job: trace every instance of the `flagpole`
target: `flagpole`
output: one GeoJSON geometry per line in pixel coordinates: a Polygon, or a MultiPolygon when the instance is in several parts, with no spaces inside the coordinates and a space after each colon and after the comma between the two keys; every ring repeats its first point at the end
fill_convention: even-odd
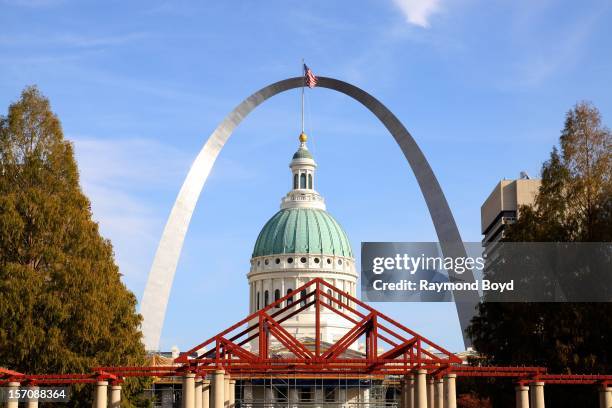
{"type": "Polygon", "coordinates": [[[305,79],[304,64],[304,60],[302,57],[302,77],[301,98],[301,133],[304,133],[304,91],[305,79]]]}

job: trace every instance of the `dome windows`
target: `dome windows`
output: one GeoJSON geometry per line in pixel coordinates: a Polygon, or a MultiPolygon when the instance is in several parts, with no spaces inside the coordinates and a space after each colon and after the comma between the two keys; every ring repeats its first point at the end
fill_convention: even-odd
{"type": "Polygon", "coordinates": [[[280,258],[276,258],[275,261],[276,264],[280,264],[281,261],[280,258]]]}
{"type": "Polygon", "coordinates": [[[269,264],[269,260],[267,259],[264,261],[265,265],[268,265],[269,264]]]}
{"type": "Polygon", "coordinates": [[[328,265],[330,265],[332,262],[333,261],[329,258],[326,259],[328,265]]]}
{"type": "MultiPolygon", "coordinates": [[[[274,301],[277,302],[280,298],[280,290],[278,289],[277,288],[274,292],[274,301]]],[[[276,308],[280,308],[280,303],[275,305],[276,308]]]]}
{"type": "Polygon", "coordinates": [[[301,263],[305,264],[307,262],[307,258],[305,257],[301,257],[300,260],[301,263]]]}
{"type": "Polygon", "coordinates": [[[290,256],[287,260],[288,263],[291,264],[293,263],[293,258],[291,257],[290,256]]]}
{"type": "Polygon", "coordinates": [[[268,306],[269,302],[269,292],[267,289],[264,293],[264,307],[268,306]]]}
{"type": "Polygon", "coordinates": [[[320,263],[320,259],[317,257],[315,257],[314,260],[315,263],[318,264],[320,263]]]}

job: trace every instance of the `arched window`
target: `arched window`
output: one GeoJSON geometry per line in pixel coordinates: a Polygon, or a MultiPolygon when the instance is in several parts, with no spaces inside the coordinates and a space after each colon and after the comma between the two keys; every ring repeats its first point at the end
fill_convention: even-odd
{"type": "Polygon", "coordinates": [[[308,174],[308,188],[311,189],[313,188],[313,181],[312,174],[308,174]]]}
{"type": "MultiPolygon", "coordinates": [[[[288,305],[293,303],[293,298],[291,295],[288,299],[287,297],[287,303],[288,305]]],[[[287,290],[287,295],[292,292],[292,289],[290,288],[288,289],[287,290]]]]}
{"type": "Polygon", "coordinates": [[[260,292],[257,292],[256,299],[256,309],[259,310],[260,308],[260,292]]]}
{"type": "Polygon", "coordinates": [[[306,297],[307,293],[306,290],[302,290],[300,294],[301,300],[301,306],[305,306],[307,302],[306,301],[306,297]]]}
{"type": "Polygon", "coordinates": [[[303,189],[307,188],[306,185],[306,175],[305,173],[301,173],[300,178],[300,188],[303,189]]]}
{"type": "Polygon", "coordinates": [[[332,299],[333,295],[331,290],[329,288],[327,291],[328,296],[329,294],[328,301],[328,305],[331,305],[332,303],[332,299]]]}
{"type": "Polygon", "coordinates": [[[340,303],[338,306],[338,309],[342,309],[342,307],[343,297],[341,293],[338,293],[338,299],[340,303]]]}
{"type": "Polygon", "coordinates": [[[267,306],[268,306],[269,302],[269,293],[267,289],[264,293],[264,307],[267,306]]]}
{"type": "Polygon", "coordinates": [[[294,189],[298,189],[298,174],[296,174],[298,173],[294,174],[294,178],[293,187],[294,189]]]}
{"type": "MultiPolygon", "coordinates": [[[[274,293],[274,300],[275,302],[279,300],[281,296],[280,295],[280,290],[278,289],[276,289],[274,293]]],[[[279,308],[280,308],[280,304],[278,304],[274,307],[279,308]]]]}

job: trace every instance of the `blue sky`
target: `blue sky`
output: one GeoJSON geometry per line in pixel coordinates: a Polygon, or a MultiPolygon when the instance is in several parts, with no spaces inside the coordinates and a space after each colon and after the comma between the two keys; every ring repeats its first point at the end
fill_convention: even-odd
{"type": "MultiPolygon", "coordinates": [[[[112,240],[125,283],[140,299],[156,246],[173,202],[191,163],[212,130],[237,103],[254,91],[271,82],[299,74],[302,56],[317,74],[339,78],[362,87],[384,102],[404,123],[420,145],[439,178],[465,241],[480,241],[480,205],[501,178],[515,178],[522,169],[536,176],[563,126],[564,113],[578,101],[589,100],[599,107],[606,123],[612,123],[612,48],[611,7],[609,1],[496,1],[450,0],[282,1],[237,2],[135,1],[0,0],[0,102],[3,112],[27,84],[37,84],[50,99],[63,124],[65,135],[75,143],[83,186],[104,235],[112,240]]],[[[300,121],[297,90],[272,98],[246,119],[226,146],[201,197],[190,228],[173,287],[162,340],[162,349],[177,345],[184,351],[246,315],[248,262],[256,236],[290,186],[288,162],[297,145],[300,121]]],[[[409,168],[392,139],[370,113],[347,97],[317,88],[307,92],[306,126],[311,148],[319,164],[318,188],[327,200],[328,209],[345,228],[357,253],[362,241],[432,241],[436,238],[425,204],[409,168]]],[[[453,304],[386,304],[375,306],[452,351],[462,347],[453,304]]]]}

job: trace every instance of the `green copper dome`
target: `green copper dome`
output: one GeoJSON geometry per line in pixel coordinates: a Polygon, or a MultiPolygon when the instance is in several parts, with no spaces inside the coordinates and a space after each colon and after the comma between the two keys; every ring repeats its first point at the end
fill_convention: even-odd
{"type": "Polygon", "coordinates": [[[313,159],[312,155],[311,154],[308,149],[307,149],[303,147],[298,148],[298,149],[293,156],[293,159],[313,159]]]}
{"type": "Polygon", "coordinates": [[[281,254],[291,254],[295,253],[333,255],[347,257],[352,257],[352,253],[346,233],[330,214],[323,210],[312,208],[292,208],[280,210],[265,224],[256,241],[252,257],[281,254]]]}

